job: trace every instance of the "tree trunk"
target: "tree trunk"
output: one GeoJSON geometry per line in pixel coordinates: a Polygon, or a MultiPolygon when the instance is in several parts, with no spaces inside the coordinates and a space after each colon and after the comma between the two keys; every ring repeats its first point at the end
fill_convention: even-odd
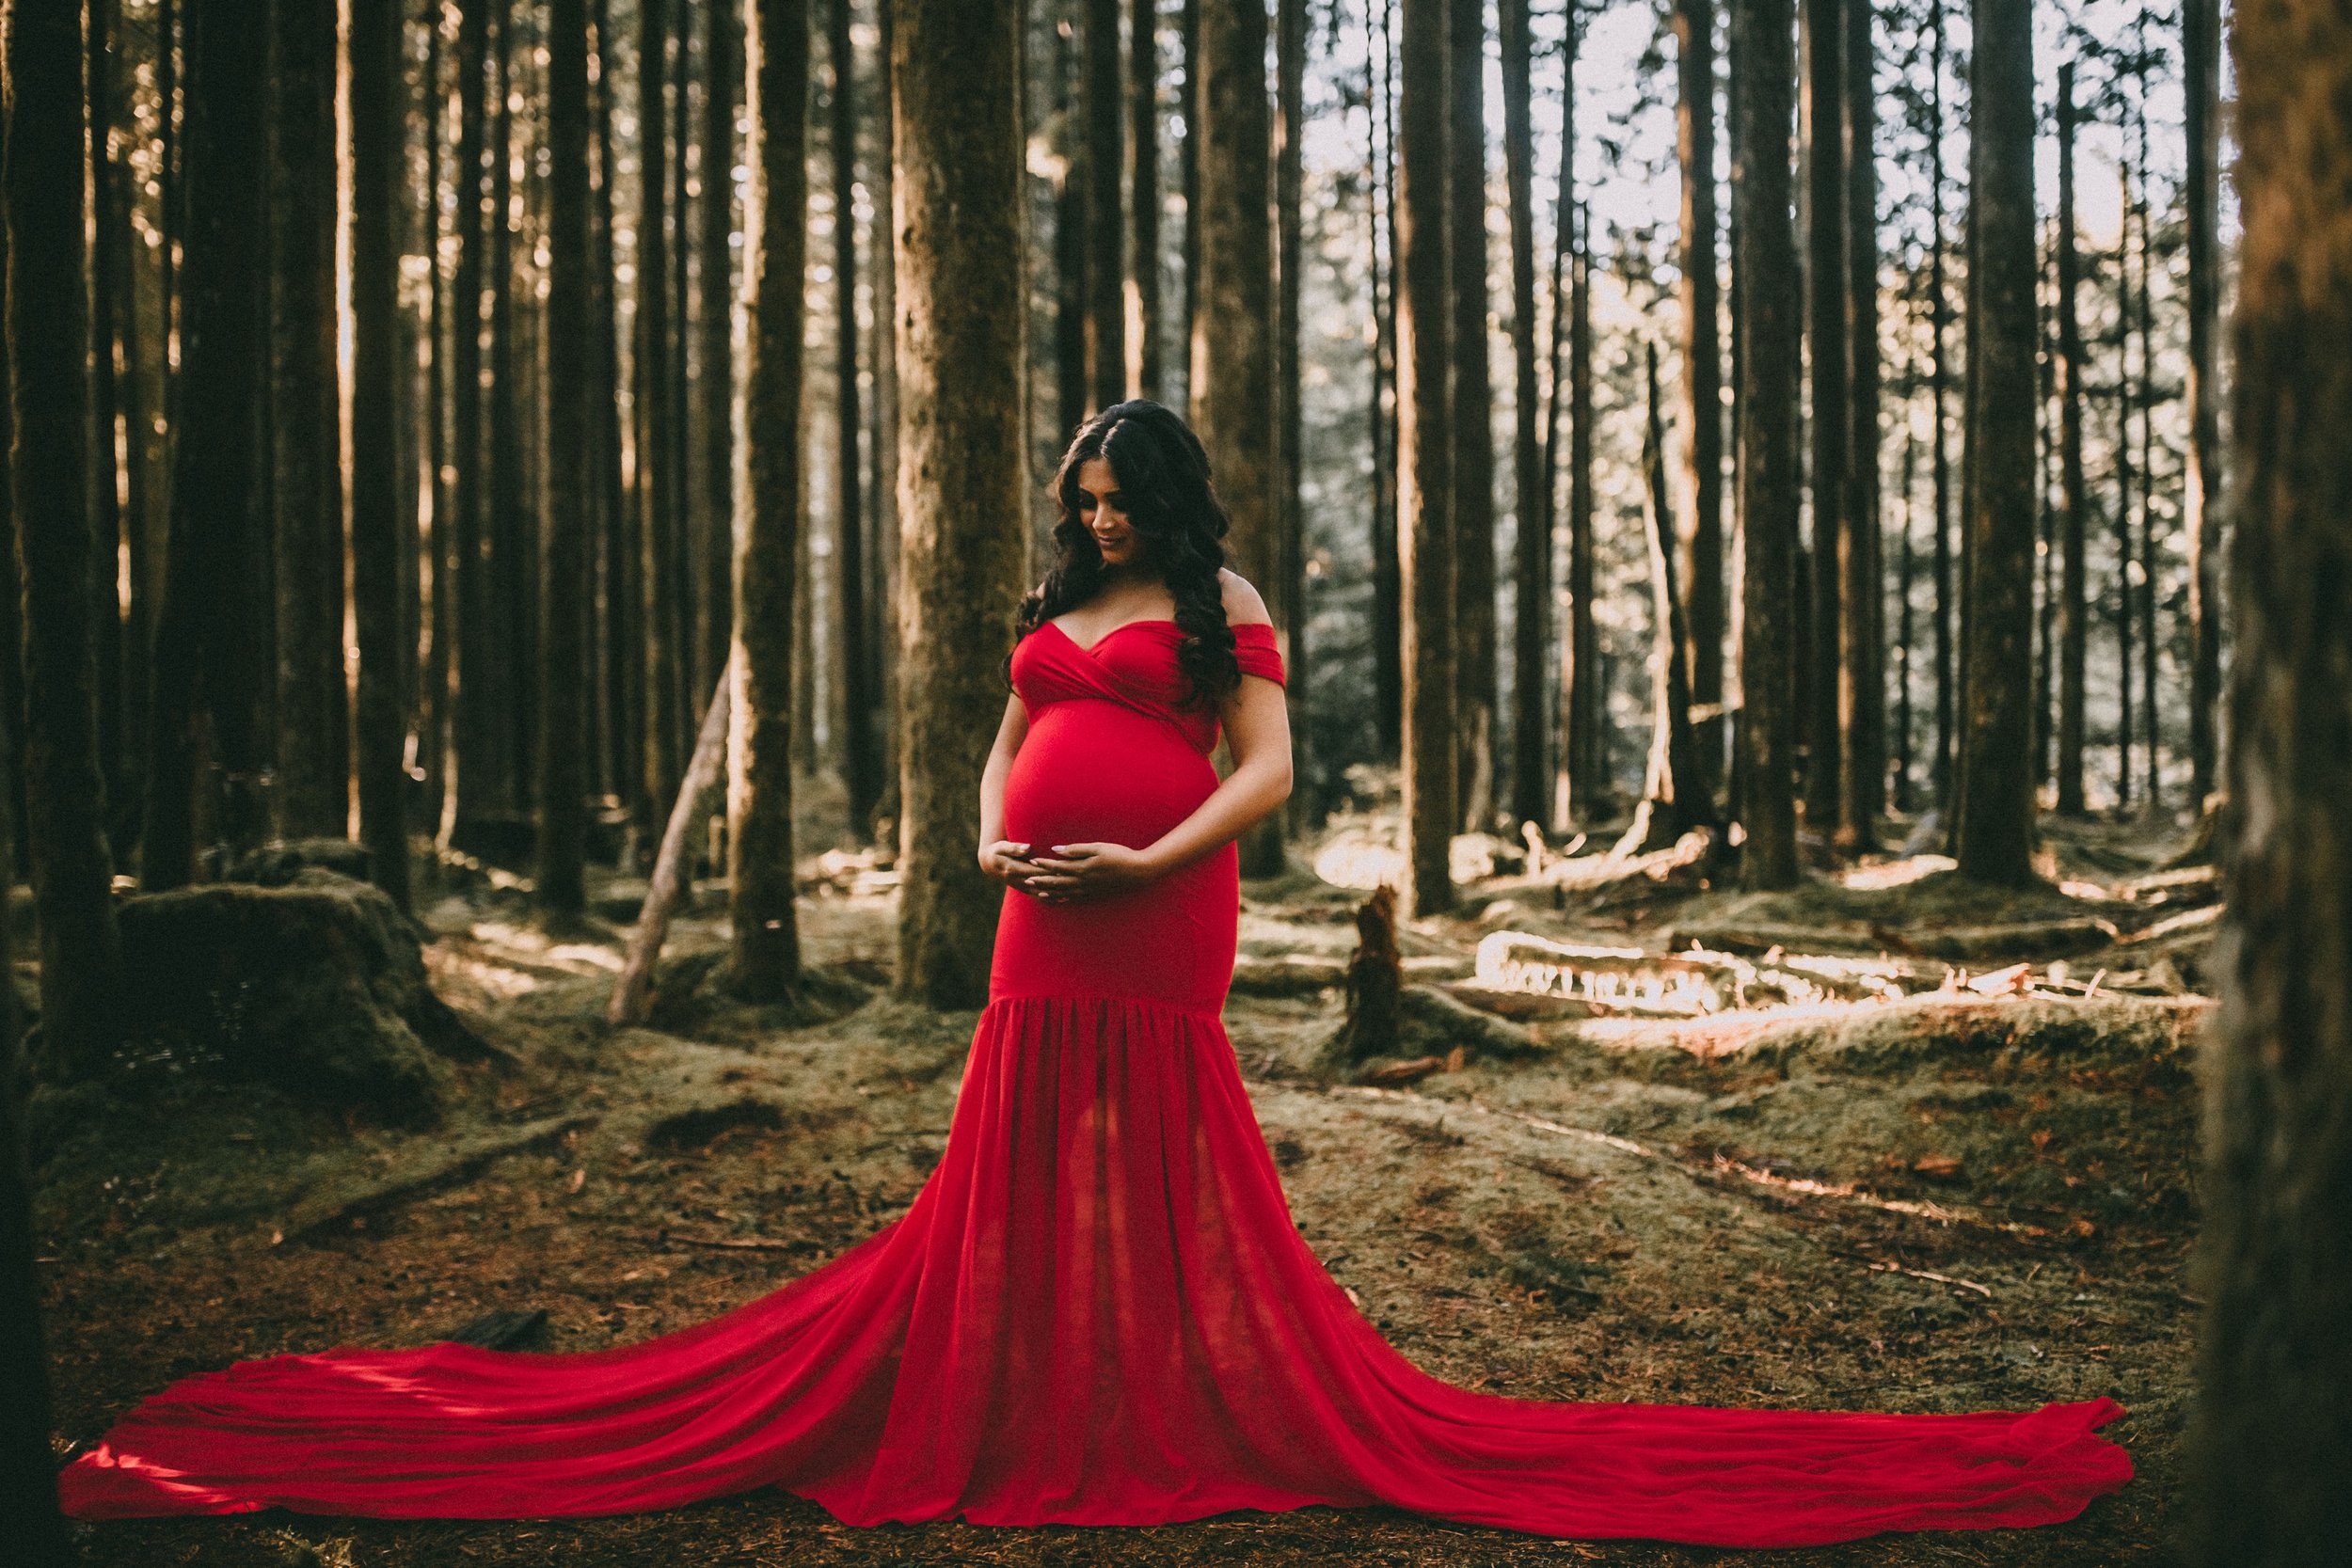
{"type": "Polygon", "coordinates": [[[2155,341],[2150,276],[2154,263],[2147,170],[2151,168],[2146,115],[2147,80],[2142,68],[2134,110],[2136,161],[2143,175],[2139,199],[2127,217],[2137,220],[2138,234],[2138,278],[2133,320],[2140,341],[2139,375],[2128,390],[2138,416],[2139,470],[2141,474],[2139,544],[2140,558],[2141,705],[2146,736],[2145,809],[2153,816],[2162,806],[2157,608],[2158,552],[2155,514],[2153,420],[2155,341]]]}
{"type": "Polygon", "coordinates": [[[1401,743],[1403,692],[1401,582],[1397,549],[1396,336],[1394,73],[1391,65],[1393,0],[1381,0],[1376,15],[1368,3],[1366,20],[1369,154],[1367,212],[1374,338],[1369,408],[1373,462],[1371,640],[1372,643],[1374,719],[1381,756],[1396,756],[1401,743]]]}
{"type": "Polygon", "coordinates": [[[1551,554],[1543,501],[1544,468],[1538,421],[1542,406],[1536,370],[1532,102],[1532,42],[1527,0],[1501,0],[1499,12],[1511,276],[1511,323],[1514,383],[1514,701],[1510,735],[1510,816],[1522,822],[1545,823],[1548,753],[1545,724],[1545,657],[1549,636],[1551,554]]]}
{"type": "Polygon", "coordinates": [[[1084,0],[1083,35],[1084,64],[1080,92],[1085,119],[1084,158],[1087,213],[1086,358],[1089,413],[1110,406],[1125,398],[1128,370],[1125,338],[1124,219],[1120,180],[1124,166],[1124,102],[1120,28],[1120,0],[1084,0]]]}
{"type": "Polygon", "coordinates": [[[493,43],[493,71],[497,86],[491,122],[491,221],[488,245],[489,367],[487,524],[493,645],[487,659],[492,677],[495,794],[498,814],[511,821],[528,808],[530,772],[529,737],[535,734],[535,703],[527,696],[526,622],[520,610],[536,564],[525,556],[527,490],[522,422],[529,405],[521,380],[527,356],[519,351],[512,166],[516,140],[514,116],[519,52],[514,40],[519,15],[511,9],[501,12],[493,43]]]}
{"type": "Polygon", "coordinates": [[[2201,1564],[2319,1565],[2340,1560],[2352,1524],[2352,1344],[2343,1333],[2344,1305],[2352,1295],[2352,1208],[2338,1200],[2352,1166],[2352,754],[2343,742],[2352,712],[2343,673],[2352,662],[2352,619],[2344,614],[2344,585],[2352,563],[2352,515],[2344,507],[2344,454],[2352,443],[2352,370],[2341,349],[2352,333],[2352,304],[2340,284],[2352,261],[2352,103],[2343,90],[2352,22],[2341,8],[2296,0],[2243,0],[2235,9],[2237,179],[2246,226],[2233,336],[2233,518],[2227,896],[2223,1002],[2211,1045],[2201,1291],[2207,1298],[2190,1458],[2189,1560],[2201,1564]]]}
{"type": "Polygon", "coordinates": [[[193,879],[196,856],[195,793],[200,689],[211,714],[212,753],[228,772],[225,829],[239,846],[260,842],[261,728],[253,702],[266,676],[253,636],[263,618],[255,587],[258,425],[267,325],[261,288],[267,162],[264,132],[266,10],[242,0],[192,0],[187,16],[186,105],[183,119],[186,219],[181,272],[182,341],[170,527],[152,664],[151,768],[142,853],[142,883],[151,891],[179,886],[193,879]]]}
{"type": "MultiPolygon", "coordinates": [[[[1278,133],[1276,168],[1278,288],[1275,326],[1277,487],[1279,546],[1275,619],[1289,631],[1286,689],[1298,694],[1290,698],[1294,726],[1294,766],[1299,777],[1311,777],[1303,743],[1311,732],[1303,698],[1308,689],[1309,618],[1305,523],[1302,506],[1303,429],[1300,363],[1300,309],[1306,255],[1302,206],[1307,6],[1304,0],[1278,0],[1276,39],[1278,133]]],[[[1313,802],[1309,790],[1299,789],[1287,798],[1287,819],[1293,832],[1306,830],[1313,802]]],[[[1137,250],[1138,275],[1148,270],[1146,250],[1137,250]]]]}
{"type": "Polygon", "coordinates": [[[1975,879],[2013,886],[2034,881],[2031,729],[2036,249],[2032,175],[2034,120],[2030,0],[1976,0],[1972,18],[1971,292],[1981,313],[1969,428],[1974,481],[1969,529],[1971,595],[1962,796],[1954,840],[1960,872],[1975,879]]]}
{"type": "Polygon", "coordinates": [[[2119,163],[2119,226],[2116,251],[2116,327],[2117,367],[2113,393],[2115,426],[2113,451],[2118,494],[2114,531],[2116,584],[2113,601],[2119,694],[2116,743],[2118,772],[2117,803],[2119,814],[2131,803],[2134,770],[2133,749],[2137,736],[2134,683],[2137,595],[2129,579],[2134,552],[2133,530],[2135,463],[2132,447],[2129,356],[2134,299],[2129,278],[2130,214],[2133,205],[2132,170],[2128,161],[2119,163]]]}
{"type": "Polygon", "coordinates": [[[60,1076],[86,1077],[102,1070],[118,1042],[118,1001],[124,984],[111,894],[113,864],[104,827],[104,782],[99,767],[91,585],[96,555],[87,463],[89,320],[85,297],[83,40],[79,5],[19,1],[8,20],[6,46],[6,322],[8,393],[12,399],[10,495],[22,598],[27,829],[38,923],[42,1033],[46,1056],[60,1076]]]}
{"type": "Polygon", "coordinates": [[[454,315],[451,329],[454,490],[453,528],[456,566],[455,653],[458,669],[454,707],[454,794],[445,812],[445,832],[484,819],[495,809],[495,774],[490,756],[500,716],[493,690],[494,617],[489,573],[484,556],[486,514],[481,380],[482,300],[488,222],[484,210],[484,159],[486,138],[486,82],[489,0],[463,0],[458,50],[460,120],[455,207],[458,247],[454,274],[454,315]]]}
{"type": "Polygon", "coordinates": [[[585,0],[550,0],[548,14],[547,133],[550,173],[547,299],[548,485],[542,536],[536,860],[538,913],[550,931],[576,927],[583,917],[587,738],[584,707],[594,476],[590,468],[592,312],[589,280],[590,130],[585,0]]]}
{"type": "Polygon", "coordinates": [[[1877,184],[1875,164],[1874,7],[1863,0],[1847,0],[1844,107],[1846,195],[1848,412],[1850,423],[1840,557],[1838,721],[1844,737],[1837,844],[1850,856],[1876,850],[1878,821],[1885,805],[1885,760],[1882,543],[1879,511],[1879,395],[1877,184]]]}
{"type": "Polygon", "coordinates": [[[750,295],[746,397],[747,515],[734,555],[734,646],[727,797],[732,987],[751,999],[773,999],[789,991],[802,971],[795,900],[792,800],[795,578],[803,523],[801,446],[809,45],[808,0],[746,0],[749,124],[746,265],[750,295]]]}
{"type": "MultiPolygon", "coordinates": [[[[410,900],[405,803],[405,721],[401,696],[401,625],[398,583],[404,562],[396,471],[395,381],[404,373],[398,310],[399,268],[394,210],[402,192],[405,140],[401,76],[404,56],[401,16],[389,7],[361,4],[353,10],[350,33],[351,279],[353,325],[352,594],[359,658],[355,721],[361,840],[369,849],[371,879],[404,911],[410,900]]],[[[584,148],[573,163],[585,181],[584,148]]],[[[557,144],[558,178],[563,178],[564,145],[557,144]]]]}
{"type": "Polygon", "coordinates": [[[2074,65],[2071,60],[2059,67],[2057,110],[2058,154],[2057,253],[2060,480],[2063,495],[2059,545],[2060,578],[2058,599],[2058,701],[2055,767],[2056,809],[2061,816],[2081,816],[2086,811],[2083,756],[2085,735],[2088,614],[2085,551],[2090,508],[2083,456],[2083,378],[2087,362],[2078,310],[2079,269],[2074,197],[2074,65]]]}
{"type": "Polygon", "coordinates": [[[1618,854],[1637,854],[1670,846],[1690,829],[1715,825],[1711,798],[1700,768],[1696,734],[1691,720],[1686,624],[1676,581],[1676,536],[1664,449],[1664,424],[1659,383],[1656,344],[1645,343],[1646,415],[1644,463],[1649,500],[1649,561],[1652,588],[1652,737],[1647,756],[1644,793],[1631,825],[1617,846],[1618,854]]]}
{"type": "Polygon", "coordinates": [[[1742,532],[1740,761],[1743,817],[1742,884],[1753,889],[1789,888],[1800,879],[1794,819],[1794,634],[1791,613],[1797,528],[1795,311],[1787,286],[1796,268],[1790,210],[1790,10],[1788,0],[1731,0],[1730,31],[1736,123],[1733,181],[1739,334],[1739,479],[1742,532]]]}
{"type": "Polygon", "coordinates": [[[743,35],[736,0],[707,0],[705,38],[705,114],[701,160],[702,175],[698,394],[700,402],[703,495],[696,626],[696,655],[691,690],[698,699],[711,691],[724,672],[731,646],[732,562],[736,527],[733,362],[735,284],[729,250],[735,214],[736,122],[739,62],[743,35]]]}
{"type": "Polygon", "coordinates": [[[1402,80],[1398,103],[1398,256],[1399,553],[1403,607],[1403,832],[1406,863],[1399,911],[1407,918],[1424,918],[1454,907],[1449,846],[1460,816],[1454,808],[1454,560],[1451,523],[1453,446],[1448,392],[1450,308],[1446,196],[1449,64],[1448,0],[1400,0],[1401,56],[1415,66],[1402,80]]]}
{"type": "Polygon", "coordinates": [[[1200,0],[1181,0],[1180,32],[1183,65],[1182,110],[1186,131],[1179,145],[1179,172],[1185,214],[1185,227],[1183,238],[1183,279],[1177,337],[1186,357],[1186,403],[1197,402],[1198,390],[1191,378],[1189,356],[1197,314],[1201,224],[1200,176],[1201,81],[1200,0]]]}
{"type": "Polygon", "coordinates": [[[2183,64],[2185,165],[2183,197],[2186,211],[2186,259],[2188,307],[2188,425],[2184,524],[2187,552],[2187,607],[2191,641],[2188,707],[2191,807],[2200,810],[2216,784],[2218,751],[2216,721],[2221,684],[2220,642],[2221,597],[2220,525],[2223,491],[2218,415],[2221,401],[2216,365],[2219,285],[2217,181],[2219,112],[2218,77],[2220,0],[2182,0],[2183,64]]]}
{"type": "Polygon", "coordinates": [[[1569,826],[1589,825],[1606,816],[1615,806],[1615,793],[1606,759],[1606,673],[1600,657],[1595,601],[1595,478],[1593,337],[1589,209],[1581,200],[1573,212],[1576,238],[1568,303],[1569,500],[1567,556],[1568,636],[1564,649],[1563,701],[1565,711],[1564,748],[1569,761],[1565,816],[1569,826]]]}
{"type": "Polygon", "coordinates": [[[624,869],[633,869],[654,836],[653,805],[646,788],[644,667],[641,657],[644,590],[642,572],[642,517],[625,485],[622,460],[619,339],[613,251],[616,166],[611,129],[612,108],[617,89],[617,56],[607,0],[590,0],[597,41],[597,71],[593,107],[599,174],[593,214],[591,279],[596,346],[595,424],[598,503],[601,525],[604,684],[607,708],[606,737],[609,784],[626,813],[628,838],[621,860],[624,869]]]}
{"type": "MultiPolygon", "coordinates": [[[[1684,483],[1687,531],[1681,546],[1689,635],[1687,657],[1692,704],[1720,708],[1724,696],[1724,584],[1722,372],[1718,325],[1717,196],[1714,181],[1714,0],[1677,0],[1673,20],[1677,41],[1677,150],[1681,186],[1678,295],[1684,334],[1684,483]]],[[[1710,792],[1721,769],[1724,723],[1720,711],[1698,724],[1699,766],[1710,792]]]]}
{"type": "MultiPolygon", "coordinates": [[[[1563,118],[1554,204],[1554,235],[1548,287],[1550,321],[1547,356],[1549,391],[1542,419],[1538,529],[1545,545],[1544,587],[1548,607],[1557,604],[1550,588],[1558,523],[1557,486],[1562,408],[1570,390],[1563,361],[1572,304],[1564,291],[1564,277],[1574,250],[1577,28],[1568,29],[1563,51],[1563,118]]],[[[1565,628],[1560,640],[1554,730],[1550,774],[1550,823],[1564,832],[1572,829],[1582,812],[1582,793],[1591,786],[1582,763],[1584,739],[1576,678],[1580,651],[1574,586],[1576,557],[1570,550],[1565,595],[1565,628]]]]}
{"type": "Polygon", "coordinates": [[[349,751],[344,721],[342,480],[340,399],[336,365],[336,19],[331,9],[295,0],[272,4],[270,293],[271,306],[270,510],[276,554],[276,701],[274,823],[283,836],[343,835],[348,817],[349,751]]]}
{"type": "Polygon", "coordinates": [[[1951,480],[1947,404],[1950,379],[1947,349],[1948,304],[1946,261],[1943,76],[1946,40],[1944,0],[1931,0],[1930,124],[1931,149],[1930,208],[1931,448],[1935,671],[1935,737],[1931,769],[1933,796],[1948,816],[1952,800],[1957,731],[1951,480]]]}
{"type": "MultiPolygon", "coordinates": [[[[23,1059],[13,985],[0,989],[0,1515],[10,1521],[13,1559],[24,1568],[67,1568],[80,1560],[59,1510],[51,1432],[53,1415],[50,1359],[41,1325],[37,1239],[32,1227],[24,1096],[33,1078],[23,1059]]],[[[13,864],[15,835],[5,792],[0,792],[0,867],[13,864]]],[[[11,922],[0,921],[0,974],[13,974],[11,922]]],[[[72,21],[72,4],[53,4],[43,23],[61,27],[72,21]]],[[[11,56],[26,13],[21,5],[16,11],[8,46],[11,56]]],[[[37,45],[34,63],[49,69],[37,45]]],[[[6,776],[8,759],[0,755],[0,776],[6,776]]],[[[13,79],[18,68],[10,58],[7,72],[13,79]]]]}
{"type": "Polygon", "coordinates": [[[1841,565],[1848,547],[1848,451],[1852,420],[1849,404],[1847,188],[1842,128],[1845,92],[1845,8],[1856,0],[1801,0],[1800,34],[1806,87],[1801,103],[1801,130],[1807,175],[1805,277],[1810,380],[1811,491],[1812,526],[1806,734],[1809,744],[1804,806],[1807,831],[1830,838],[1839,820],[1843,774],[1840,691],[1845,683],[1841,565]]]}
{"type": "Polygon", "coordinates": [[[897,0],[891,69],[898,103],[898,362],[901,383],[900,787],[902,802],[898,991],[937,1007],[978,1006],[984,1000],[1001,888],[979,868],[973,801],[1006,697],[1000,672],[1022,587],[1026,526],[1025,400],[1007,391],[1023,384],[1022,120],[1016,93],[972,91],[971,83],[1017,81],[1021,45],[1019,0],[897,0]]]}
{"type": "Polygon", "coordinates": [[[866,524],[860,453],[861,404],[855,282],[858,275],[854,221],[856,112],[850,0],[831,0],[828,34],[834,79],[831,129],[834,182],[834,219],[836,336],[837,547],[834,559],[838,623],[835,628],[845,724],[842,750],[850,827],[858,839],[869,838],[882,790],[880,752],[870,645],[875,634],[867,620],[866,524]]]}
{"type": "Polygon", "coordinates": [[[1157,47],[1158,0],[1131,0],[1129,70],[1130,212],[1134,299],[1134,341],[1129,346],[1129,380],[1140,397],[1164,402],[1160,269],[1160,181],[1159,60],[1157,47]]]}
{"type": "Polygon", "coordinates": [[[1087,356],[1088,260],[1086,153],[1075,86],[1080,68],[1072,33],[1057,30],[1054,47],[1055,99],[1053,125],[1061,154],[1054,194],[1055,351],[1057,441],[1068,441],[1087,418],[1089,384],[1087,356]]]}
{"type": "Polygon", "coordinates": [[[872,314],[879,335],[873,355],[874,411],[872,462],[876,549],[873,641],[882,714],[882,797],[875,823],[887,851],[895,852],[900,811],[896,737],[898,732],[897,605],[900,548],[898,450],[899,411],[895,344],[896,298],[895,150],[893,83],[889,65],[894,29],[892,7],[886,3],[877,5],[878,40],[874,84],[877,145],[872,161],[871,196],[878,220],[868,230],[872,314]]]}
{"type": "MultiPolygon", "coordinates": [[[[1205,0],[1200,13],[1200,87],[1194,106],[1200,149],[1200,277],[1189,376],[1195,426],[1214,467],[1216,492],[1235,522],[1227,545],[1239,573],[1280,602],[1281,564],[1274,442],[1273,245],[1270,214],[1270,106],[1265,71],[1266,19],[1262,0],[1205,0]]],[[[1244,877],[1274,876],[1283,868],[1283,816],[1277,812],[1241,836],[1240,869],[1244,877]]],[[[1287,660],[1297,627],[1278,623],[1278,646],[1287,660]]]]}
{"type": "Polygon", "coordinates": [[[1494,810],[1493,746],[1498,694],[1494,566],[1493,404],[1487,320],[1486,171],[1484,0],[1449,0],[1448,187],[1452,314],[1449,330],[1453,367],[1451,426],[1454,436],[1451,524],[1454,539],[1455,782],[1457,826],[1466,832],[1489,828],[1494,810]]]}
{"type": "Polygon", "coordinates": [[[681,392],[672,385],[670,233],[675,218],[670,188],[669,119],[665,98],[670,0],[642,0],[639,55],[640,209],[637,229],[635,389],[637,496],[644,598],[641,645],[645,668],[645,787],[658,815],[665,814],[678,785],[686,760],[681,743],[680,659],[687,656],[676,634],[680,598],[675,535],[685,523],[674,505],[673,404],[681,392]]]}
{"type": "MultiPolygon", "coordinates": [[[[142,495],[135,379],[131,419],[125,422],[129,462],[118,467],[118,299],[128,295],[129,269],[123,255],[133,236],[110,139],[116,120],[112,56],[121,43],[119,7],[106,0],[90,0],[87,12],[84,87],[89,130],[89,314],[91,349],[88,403],[90,438],[86,445],[94,568],[85,574],[91,605],[98,769],[107,795],[102,827],[108,836],[110,859],[118,866],[128,865],[121,811],[130,788],[124,769],[124,675],[122,607],[113,565],[125,540],[122,502],[127,499],[135,516],[142,495]]],[[[135,325],[120,340],[130,349],[136,338],[135,325]]]]}

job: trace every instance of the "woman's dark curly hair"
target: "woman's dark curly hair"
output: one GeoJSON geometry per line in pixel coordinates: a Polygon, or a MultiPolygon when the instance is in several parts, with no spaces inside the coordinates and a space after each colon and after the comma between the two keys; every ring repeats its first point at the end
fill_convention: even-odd
{"type": "Polygon", "coordinates": [[[1154,401],[1136,399],[1107,407],[1081,426],[1062,458],[1052,485],[1059,515],[1053,531],[1057,557],[1041,583],[1025,594],[1018,609],[1016,642],[1054,618],[1093,597],[1105,571],[1097,541],[1081,519],[1079,471],[1098,455],[1109,463],[1127,518],[1141,541],[1140,562],[1164,579],[1175,601],[1179,667],[1191,678],[1191,703],[1232,691],[1240,679],[1234,637],[1225,613],[1219,574],[1228,558],[1221,543],[1231,520],[1212,489],[1208,457],[1198,436],[1174,411],[1154,401]]]}

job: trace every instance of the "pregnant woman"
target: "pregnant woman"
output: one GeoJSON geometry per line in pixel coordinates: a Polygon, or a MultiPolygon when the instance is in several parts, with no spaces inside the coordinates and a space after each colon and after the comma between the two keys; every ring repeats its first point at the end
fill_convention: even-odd
{"type": "Polygon", "coordinates": [[[2110,1400],[1965,1415],[1827,1413],[1524,1400],[1464,1390],[1422,1372],[1380,1338],[1295,1228],[1220,1019],[1236,948],[1236,836],[1280,804],[1291,776],[1280,658],[1258,593],[1223,566],[1226,524],[1200,443],[1169,409],[1137,401],[1112,407],[1080,431],[1057,475],[1057,563],[1021,606],[1008,706],[980,799],[980,860],[1006,886],[987,1006],[978,1020],[943,1159],[902,1217],[813,1273],[704,1323],[630,1345],[572,1354],[502,1352],[454,1344],[267,1356],[184,1379],[141,1403],[59,1475],[65,1511],[82,1518],[262,1510],[383,1516],[523,1517],[647,1511],[771,1484],[814,1499],[850,1524],[949,1518],[1007,1525],[1169,1523],[1230,1510],[1379,1504],[1544,1534],[1749,1545],[1828,1543],[1891,1529],[2029,1526],[2070,1518],[2133,1473],[2123,1450],[2092,1432],[2121,1409],[2110,1400]],[[1208,758],[1223,727],[1236,765],[1220,784],[1208,758]]]}

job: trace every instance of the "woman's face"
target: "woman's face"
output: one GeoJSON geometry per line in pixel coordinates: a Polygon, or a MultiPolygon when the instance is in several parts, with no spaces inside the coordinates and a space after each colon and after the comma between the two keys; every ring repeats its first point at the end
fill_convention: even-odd
{"type": "Polygon", "coordinates": [[[1097,456],[1082,464],[1078,476],[1079,520],[1093,535],[1106,568],[1132,564],[1139,556],[1142,541],[1125,515],[1115,474],[1106,459],[1097,456]]]}

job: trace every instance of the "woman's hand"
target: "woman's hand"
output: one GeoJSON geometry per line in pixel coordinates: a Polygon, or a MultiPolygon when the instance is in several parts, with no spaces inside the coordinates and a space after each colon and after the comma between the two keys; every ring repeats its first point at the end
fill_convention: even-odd
{"type": "Polygon", "coordinates": [[[1039,866],[1029,856],[1032,846],[1025,842],[998,839],[982,845],[978,853],[979,863],[986,874],[1014,890],[1034,895],[1037,891],[1030,884],[1039,873],[1039,866]]]}
{"type": "Polygon", "coordinates": [[[1089,900],[1132,890],[1159,879],[1165,868],[1145,851],[1116,843],[1090,842],[1050,846],[1053,854],[1030,857],[1038,871],[1029,880],[1029,888],[1042,902],[1055,903],[1089,900]]]}

